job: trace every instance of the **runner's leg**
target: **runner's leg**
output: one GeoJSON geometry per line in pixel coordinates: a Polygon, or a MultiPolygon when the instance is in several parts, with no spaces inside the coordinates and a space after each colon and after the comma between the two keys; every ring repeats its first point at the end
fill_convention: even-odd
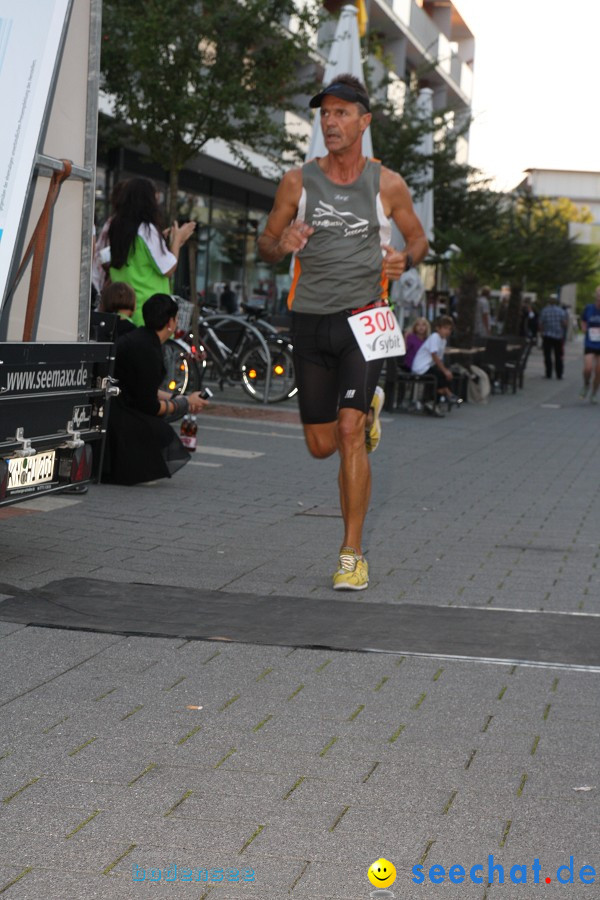
{"type": "Polygon", "coordinates": [[[593,356],[587,355],[591,357],[590,362],[590,373],[595,360],[595,366],[593,386],[592,391],[595,396],[600,386],[600,355],[593,354],[593,356]]]}
{"type": "Polygon", "coordinates": [[[303,425],[306,444],[309,451],[314,458],[326,458],[332,455],[338,448],[337,431],[337,421],[318,424],[307,424],[303,425]]]}
{"type": "MultiPolygon", "coordinates": [[[[586,395],[590,385],[592,373],[595,366],[594,377],[594,385],[595,385],[598,372],[598,361],[600,358],[591,353],[584,353],[583,374],[583,383],[582,396],[586,395]]],[[[593,390],[598,389],[595,386],[593,390]]]]}
{"type": "Polygon", "coordinates": [[[340,466],[338,480],[341,507],[344,520],[344,540],[342,546],[354,548],[358,554],[362,554],[362,533],[371,495],[371,470],[367,455],[365,429],[372,400],[382,367],[382,360],[366,362],[346,322],[345,329],[339,333],[341,359],[340,366],[340,406],[337,431],[340,466]]]}
{"type": "Polygon", "coordinates": [[[344,538],[342,546],[351,547],[360,555],[362,551],[362,533],[371,495],[371,471],[366,449],[365,438],[366,413],[350,408],[342,408],[339,413],[337,431],[340,466],[338,478],[341,508],[344,521],[344,538]]]}
{"type": "MultiPolygon", "coordinates": [[[[338,368],[334,360],[330,360],[330,365],[326,365],[326,359],[317,346],[316,333],[318,326],[314,321],[316,317],[311,316],[313,333],[304,329],[300,334],[294,334],[294,362],[298,392],[300,415],[303,425],[306,444],[309,451],[314,458],[325,458],[337,451],[337,436],[336,432],[339,390],[338,368]]],[[[302,317],[296,316],[295,322],[302,322],[302,317]]]]}

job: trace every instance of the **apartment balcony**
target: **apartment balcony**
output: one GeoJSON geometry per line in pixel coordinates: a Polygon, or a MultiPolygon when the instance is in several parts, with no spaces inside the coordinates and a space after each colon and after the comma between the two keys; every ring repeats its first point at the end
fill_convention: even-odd
{"type": "Polygon", "coordinates": [[[450,0],[427,0],[429,13],[414,0],[370,0],[370,27],[382,36],[386,51],[391,51],[394,62],[394,71],[403,78],[410,69],[421,73],[430,65],[430,71],[423,77],[439,97],[441,105],[452,104],[469,107],[471,102],[473,73],[468,61],[473,56],[474,40],[473,35],[450,0]],[[429,15],[433,11],[436,15],[436,20],[429,15]]]}
{"type": "Polygon", "coordinates": [[[411,5],[409,26],[413,36],[419,41],[428,56],[435,58],[438,56],[439,43],[441,38],[444,38],[439,29],[428,14],[412,0],[411,5]]]}

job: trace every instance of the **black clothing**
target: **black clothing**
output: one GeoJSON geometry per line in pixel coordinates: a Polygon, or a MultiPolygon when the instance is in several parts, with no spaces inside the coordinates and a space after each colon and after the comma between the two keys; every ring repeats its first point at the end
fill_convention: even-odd
{"type": "Polygon", "coordinates": [[[136,329],[136,327],[129,317],[119,317],[116,327],[116,340],[117,340],[124,335],[136,329]]]}
{"type": "Polygon", "coordinates": [[[530,340],[534,340],[537,338],[538,328],[538,318],[537,313],[533,310],[530,311],[524,310],[521,319],[521,334],[530,340]]]}
{"type": "Polygon", "coordinates": [[[98,342],[102,342],[113,343],[126,333],[135,329],[135,326],[129,317],[125,317],[121,318],[117,313],[110,313],[95,311],[91,313],[90,330],[90,340],[98,342]]]}
{"type": "Polygon", "coordinates": [[[235,314],[238,310],[238,306],[237,297],[234,291],[229,288],[225,288],[222,292],[220,298],[220,303],[224,311],[229,314],[235,314]]]}
{"type": "Polygon", "coordinates": [[[564,366],[563,365],[564,343],[563,339],[543,336],[543,351],[544,357],[546,378],[552,378],[552,358],[554,354],[554,360],[556,375],[558,379],[562,378],[564,366]]]}
{"type": "Polygon", "coordinates": [[[116,342],[115,376],[118,380],[121,394],[111,401],[108,428],[103,480],[114,483],[131,485],[164,477],[169,477],[191,459],[179,438],[164,418],[158,416],[160,405],[157,394],[165,373],[160,340],[155,332],[143,326],[130,331],[116,342]]]}
{"type": "Polygon", "coordinates": [[[292,312],[292,339],[294,351],[294,367],[298,392],[301,421],[305,424],[321,424],[336,421],[340,408],[355,408],[367,414],[377,385],[383,364],[383,359],[366,361],[349,324],[346,311],[324,315],[292,312]]]}

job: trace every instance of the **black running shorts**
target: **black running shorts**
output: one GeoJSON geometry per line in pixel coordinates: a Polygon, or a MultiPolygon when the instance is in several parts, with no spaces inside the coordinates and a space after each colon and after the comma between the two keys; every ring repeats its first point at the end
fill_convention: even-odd
{"type": "Polygon", "coordinates": [[[347,320],[348,312],[324,315],[292,313],[292,333],[296,382],[298,389],[301,420],[305,424],[322,424],[336,421],[339,408],[353,408],[368,413],[382,367],[382,359],[366,362],[347,320]]]}

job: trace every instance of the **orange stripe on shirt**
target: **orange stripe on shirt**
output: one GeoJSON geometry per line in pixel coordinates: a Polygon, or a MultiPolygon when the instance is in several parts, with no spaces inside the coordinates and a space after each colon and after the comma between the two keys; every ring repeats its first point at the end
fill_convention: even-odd
{"type": "Polygon", "coordinates": [[[383,264],[382,267],[382,271],[380,283],[381,285],[381,299],[386,300],[388,299],[389,291],[389,280],[384,271],[383,264]]]}
{"type": "Polygon", "coordinates": [[[291,311],[293,302],[298,281],[300,277],[301,271],[301,264],[298,258],[295,256],[294,267],[294,274],[291,286],[288,294],[287,303],[287,307],[291,311]]]}

